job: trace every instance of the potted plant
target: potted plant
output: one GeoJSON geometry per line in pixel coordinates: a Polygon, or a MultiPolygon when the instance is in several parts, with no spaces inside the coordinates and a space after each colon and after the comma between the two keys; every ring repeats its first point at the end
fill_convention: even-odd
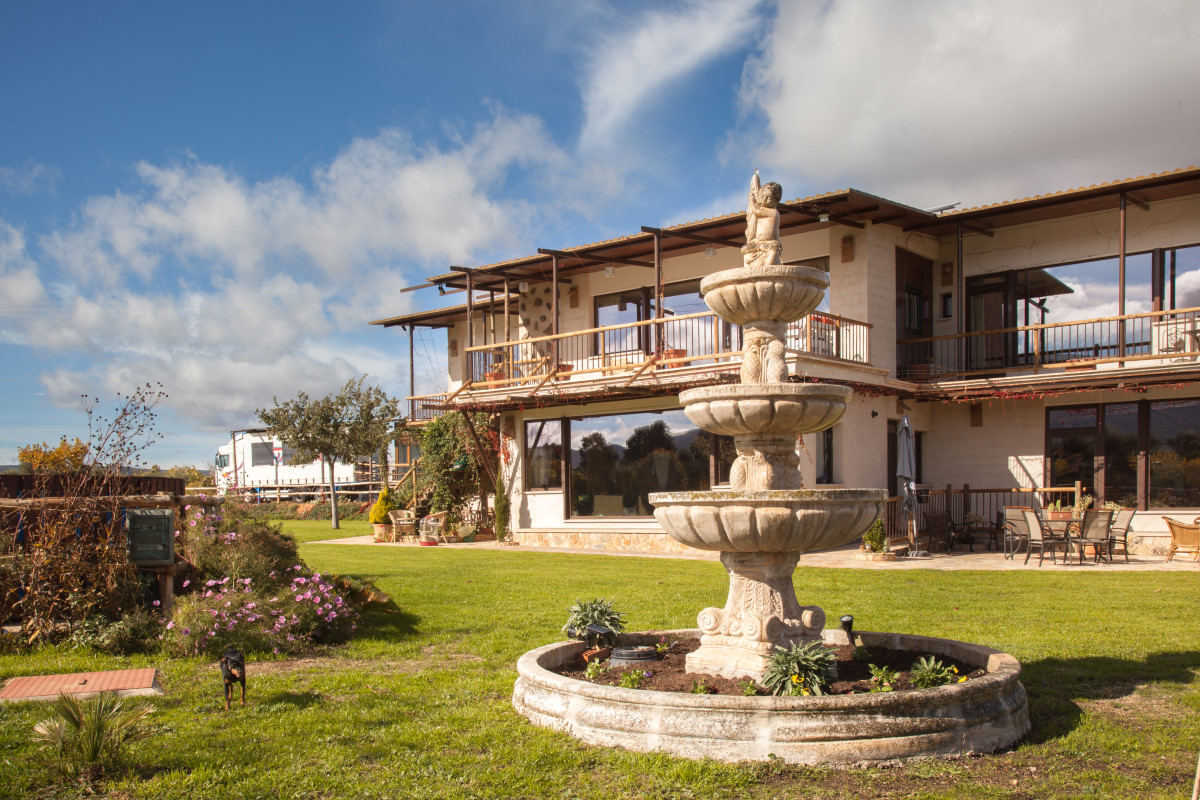
{"type": "Polygon", "coordinates": [[[487,384],[488,388],[498,388],[506,377],[507,371],[507,360],[503,360],[493,363],[489,371],[485,372],[484,377],[487,384]]]}
{"type": "Polygon", "coordinates": [[[372,525],[376,542],[386,542],[393,541],[393,528],[388,514],[395,508],[393,496],[391,491],[385,487],[380,493],[377,500],[370,510],[369,520],[372,525]]]}
{"type": "Polygon", "coordinates": [[[589,601],[577,601],[569,610],[569,616],[561,631],[570,637],[586,641],[589,646],[581,656],[585,662],[607,658],[616,644],[620,633],[624,630],[623,613],[617,612],[610,601],[600,598],[589,601]]]}
{"type": "Polygon", "coordinates": [[[1075,518],[1081,518],[1086,510],[1090,508],[1094,500],[1093,496],[1086,494],[1080,494],[1076,499],[1072,510],[1075,518]]]}
{"type": "Polygon", "coordinates": [[[1062,503],[1061,499],[1057,499],[1046,508],[1047,513],[1049,520],[1057,520],[1070,521],[1074,516],[1073,510],[1069,507],[1064,507],[1062,503]]]}
{"type": "Polygon", "coordinates": [[[862,536],[862,544],[860,550],[856,555],[856,560],[873,561],[894,561],[896,558],[895,554],[887,549],[888,544],[885,526],[882,519],[877,518],[862,536]]]}

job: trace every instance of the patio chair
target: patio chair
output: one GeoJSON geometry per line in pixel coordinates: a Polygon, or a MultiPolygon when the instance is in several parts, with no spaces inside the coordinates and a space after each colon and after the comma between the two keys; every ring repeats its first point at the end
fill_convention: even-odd
{"type": "Polygon", "coordinates": [[[421,520],[420,529],[420,534],[422,539],[436,541],[440,539],[443,542],[448,543],[445,533],[445,528],[448,512],[444,511],[428,515],[421,520]]]}
{"type": "Polygon", "coordinates": [[[1027,564],[1034,548],[1039,549],[1039,568],[1044,560],[1044,554],[1048,549],[1051,554],[1053,563],[1057,564],[1055,550],[1063,550],[1065,563],[1069,557],[1070,543],[1067,537],[1056,534],[1044,526],[1041,519],[1031,507],[1022,510],[1029,533],[1029,537],[1026,558],[1024,563],[1027,564]]]}
{"type": "Polygon", "coordinates": [[[1012,560],[1021,545],[1028,546],[1030,535],[1029,524],[1023,512],[1031,509],[1027,507],[1007,506],[1004,509],[1004,557],[1012,560]]]}
{"type": "Polygon", "coordinates": [[[1115,512],[1109,534],[1109,548],[1110,560],[1114,548],[1118,543],[1122,547],[1126,562],[1128,563],[1128,531],[1135,513],[1134,509],[1121,508],[1115,512]]]}
{"type": "Polygon", "coordinates": [[[1086,548],[1090,546],[1094,552],[1095,562],[1098,564],[1103,554],[1106,563],[1111,563],[1110,538],[1110,531],[1112,523],[1112,511],[1095,509],[1089,509],[1084,512],[1080,525],[1080,563],[1082,564],[1086,548]]]}
{"type": "Polygon", "coordinates": [[[929,552],[933,552],[935,546],[945,548],[948,555],[952,554],[953,535],[948,514],[942,513],[931,513],[925,515],[925,528],[923,532],[927,539],[929,552]]]}
{"type": "Polygon", "coordinates": [[[1200,517],[1192,524],[1184,523],[1164,516],[1164,519],[1171,534],[1171,546],[1168,554],[1167,561],[1171,561],[1177,552],[1191,552],[1196,554],[1196,561],[1200,561],[1200,517]]]}
{"type": "Polygon", "coordinates": [[[407,509],[398,509],[389,512],[389,517],[393,525],[394,535],[398,540],[402,537],[411,537],[416,535],[416,521],[414,511],[407,509]]]}

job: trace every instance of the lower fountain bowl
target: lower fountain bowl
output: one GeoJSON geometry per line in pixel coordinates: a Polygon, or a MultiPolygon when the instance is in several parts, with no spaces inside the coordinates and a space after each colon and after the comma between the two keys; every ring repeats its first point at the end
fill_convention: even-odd
{"type": "Polygon", "coordinates": [[[820,489],[813,490],[761,491],[709,491],[656,493],[649,496],[657,521],[673,539],[696,549],[727,552],[814,552],[844,545],[858,538],[881,513],[886,495],[881,489],[820,489]]]}
{"type": "MultiPolygon", "coordinates": [[[[979,645],[920,636],[856,631],[864,645],[916,651],[951,657],[987,670],[985,675],[966,682],[922,690],[813,697],[750,697],[659,692],[598,685],[560,675],[549,670],[578,658],[586,643],[562,642],[535,649],[521,657],[512,702],[517,711],[538,725],[562,731],[589,744],[729,762],[780,758],[787,762],[845,767],[998,751],[1015,745],[1030,729],[1026,693],[1019,680],[1021,665],[1013,656],[979,645]]],[[[663,637],[695,636],[697,631],[667,631],[625,635],[625,643],[652,643],[663,637]]],[[[842,630],[826,630],[823,635],[828,643],[847,643],[842,630]]]]}

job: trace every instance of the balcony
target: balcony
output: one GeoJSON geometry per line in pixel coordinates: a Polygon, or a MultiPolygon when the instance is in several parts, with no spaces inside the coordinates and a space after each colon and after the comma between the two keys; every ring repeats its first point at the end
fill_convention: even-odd
{"type": "Polygon", "coordinates": [[[943,336],[904,340],[897,343],[897,377],[916,382],[992,377],[1009,373],[1057,368],[1067,370],[1080,368],[1163,367],[1179,368],[1191,364],[1200,367],[1200,307],[1055,323],[1039,324],[943,336]]]}
{"type": "MultiPolygon", "coordinates": [[[[616,387],[636,386],[640,382],[661,382],[672,370],[679,374],[716,371],[735,372],[741,363],[741,327],[725,323],[711,311],[570,332],[503,343],[487,344],[466,349],[469,393],[492,390],[528,395],[551,390],[559,392],[574,383],[616,387]]],[[[868,324],[825,312],[815,312],[788,326],[786,345],[791,353],[856,364],[870,364],[868,324]]]]}

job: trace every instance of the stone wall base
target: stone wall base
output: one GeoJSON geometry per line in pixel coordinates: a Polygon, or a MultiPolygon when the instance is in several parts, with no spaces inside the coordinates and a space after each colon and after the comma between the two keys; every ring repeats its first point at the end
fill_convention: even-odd
{"type": "Polygon", "coordinates": [[[535,547],[592,550],[600,552],[645,553],[652,554],[685,554],[696,556],[699,551],[681,544],[664,533],[605,531],[518,530],[514,532],[514,538],[523,547],[535,547]]]}

